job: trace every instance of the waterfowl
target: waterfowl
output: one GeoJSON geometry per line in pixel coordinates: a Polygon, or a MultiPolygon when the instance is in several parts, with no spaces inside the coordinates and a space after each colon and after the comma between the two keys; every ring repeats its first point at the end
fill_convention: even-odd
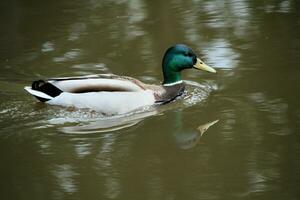
{"type": "Polygon", "coordinates": [[[26,86],[24,89],[39,100],[48,104],[79,108],[88,108],[102,113],[108,115],[114,115],[127,113],[135,110],[139,108],[159,104],[164,104],[172,101],[183,93],[185,85],[181,77],[181,71],[187,69],[193,68],[210,72],[215,73],[215,69],[207,65],[197,57],[193,50],[187,46],[182,44],[176,44],[166,50],[162,61],[163,81],[162,85],[154,85],[144,83],[134,78],[126,76],[121,76],[110,74],[104,74],[76,77],[50,78],[52,79],[34,81],[31,86],[26,86]]]}

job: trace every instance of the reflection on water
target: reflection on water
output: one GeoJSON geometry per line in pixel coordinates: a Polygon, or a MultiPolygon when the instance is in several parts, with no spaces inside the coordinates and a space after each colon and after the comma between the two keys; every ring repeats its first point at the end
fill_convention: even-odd
{"type": "Polygon", "coordinates": [[[53,60],[55,62],[60,62],[71,61],[75,59],[80,56],[80,51],[82,50],[78,49],[71,49],[71,50],[65,53],[64,54],[63,56],[59,57],[54,57],[53,60]]]}
{"type": "Polygon", "coordinates": [[[208,45],[210,46],[204,49],[203,52],[206,55],[208,64],[209,63],[213,63],[211,65],[215,67],[213,68],[230,69],[235,68],[238,64],[238,62],[239,54],[236,52],[231,48],[229,43],[223,40],[219,39],[220,40],[213,41],[208,45]]]}
{"type": "Polygon", "coordinates": [[[41,51],[45,53],[48,52],[50,52],[55,50],[54,45],[52,42],[49,41],[45,42],[42,46],[42,47],[41,51]]]}
{"type": "Polygon", "coordinates": [[[297,94],[299,90],[300,14],[300,5],[298,0],[282,0],[252,1],[248,0],[148,1],[143,0],[115,1],[110,0],[64,1],[3,1],[0,36],[0,121],[1,183],[0,191],[2,199],[202,199],[298,199],[300,155],[299,133],[300,112],[297,94]],[[164,50],[175,43],[185,43],[193,48],[201,58],[209,64],[218,67],[218,73],[213,75],[191,70],[182,73],[189,86],[185,98],[144,113],[127,116],[121,119],[105,119],[96,113],[82,110],[73,111],[36,103],[23,90],[23,86],[37,79],[98,73],[112,73],[136,77],[146,82],[158,84],[161,79],[161,61],[164,50]],[[209,129],[203,138],[197,127],[217,119],[221,120],[209,129]]]}
{"type": "Polygon", "coordinates": [[[186,130],[181,127],[180,128],[176,130],[175,137],[179,147],[182,149],[188,149],[192,148],[196,146],[200,139],[203,135],[208,129],[209,128],[218,122],[220,120],[214,120],[216,121],[209,122],[199,126],[197,129],[191,130],[186,130]]]}
{"type": "MultiPolygon", "coordinates": [[[[92,120],[91,119],[86,123],[75,124],[74,126],[66,126],[59,129],[60,130],[65,133],[78,134],[86,134],[97,133],[115,131],[126,128],[128,128],[135,125],[141,121],[145,118],[151,116],[155,115],[159,112],[155,111],[148,111],[133,113],[127,115],[114,117],[102,117],[98,119],[92,120]]],[[[65,119],[60,119],[66,123],[65,119]]],[[[53,120],[48,122],[53,124],[53,120]]]]}
{"type": "Polygon", "coordinates": [[[270,131],[271,134],[282,135],[287,135],[291,134],[291,130],[290,130],[289,126],[287,126],[289,120],[288,118],[288,114],[289,110],[288,109],[288,105],[280,99],[269,99],[264,95],[266,94],[258,93],[253,93],[255,94],[250,94],[249,97],[253,102],[257,104],[257,106],[258,110],[264,113],[265,113],[265,117],[269,120],[274,127],[270,131]]]}
{"type": "Polygon", "coordinates": [[[76,185],[74,182],[74,176],[79,175],[75,173],[71,166],[67,164],[63,164],[56,167],[55,168],[53,171],[53,173],[56,178],[58,183],[61,188],[62,191],[66,193],[73,193],[77,191],[76,185]]]}

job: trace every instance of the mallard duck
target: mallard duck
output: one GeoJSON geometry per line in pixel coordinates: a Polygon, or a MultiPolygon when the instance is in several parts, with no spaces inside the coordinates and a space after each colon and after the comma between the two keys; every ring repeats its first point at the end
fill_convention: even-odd
{"type": "Polygon", "coordinates": [[[185,85],[181,77],[181,70],[193,68],[210,72],[216,73],[216,70],[206,64],[198,58],[192,49],[185,45],[181,44],[176,44],[166,50],[162,61],[163,81],[162,85],[154,85],[144,83],[134,78],[123,76],[119,76],[111,74],[105,74],[75,77],[53,78],[51,79],[34,81],[31,87],[27,85],[24,89],[39,100],[48,104],[79,108],[88,108],[102,113],[108,115],[114,115],[127,113],[142,107],[150,106],[156,104],[164,104],[172,101],[183,93],[185,85]]]}

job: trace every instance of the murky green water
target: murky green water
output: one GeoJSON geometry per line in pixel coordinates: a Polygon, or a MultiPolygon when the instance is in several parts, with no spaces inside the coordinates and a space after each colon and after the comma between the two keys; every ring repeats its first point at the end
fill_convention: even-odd
{"type": "Polygon", "coordinates": [[[300,118],[299,100],[300,82],[300,3],[295,0],[277,0],[253,1],[247,0],[179,1],[149,1],[141,0],[119,1],[100,0],[80,1],[43,1],[26,0],[2,2],[0,40],[0,158],[0,189],[1,199],[131,199],[273,199],[300,199],[300,138],[299,134],[300,118]],[[165,49],[175,43],[184,43],[190,46],[209,64],[216,67],[219,72],[215,75],[191,70],[184,73],[184,79],[190,80],[189,96],[170,105],[117,119],[100,117],[97,113],[88,111],[72,111],[65,108],[53,107],[38,103],[22,89],[33,80],[49,77],[109,73],[133,76],[149,83],[159,83],[161,79],[161,59],[165,49]],[[202,137],[196,127],[216,120],[220,120],[208,129],[202,137]]]}

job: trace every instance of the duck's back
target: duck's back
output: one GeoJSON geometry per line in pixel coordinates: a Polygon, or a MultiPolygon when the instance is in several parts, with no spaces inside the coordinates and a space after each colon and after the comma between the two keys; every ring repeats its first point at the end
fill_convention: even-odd
{"type": "Polygon", "coordinates": [[[119,76],[110,74],[98,74],[100,75],[95,75],[79,77],[75,77],[55,78],[47,80],[47,82],[55,86],[61,90],[65,92],[77,93],[96,92],[106,91],[109,92],[135,92],[139,91],[144,90],[142,82],[132,78],[123,76],[119,76]]]}

